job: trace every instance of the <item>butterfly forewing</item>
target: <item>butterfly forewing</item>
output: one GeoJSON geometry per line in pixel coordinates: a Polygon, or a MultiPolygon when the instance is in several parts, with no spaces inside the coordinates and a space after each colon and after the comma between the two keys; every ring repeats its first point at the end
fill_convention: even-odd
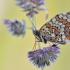
{"type": "Polygon", "coordinates": [[[40,35],[42,39],[43,42],[45,40],[43,40],[45,37],[46,41],[48,41],[46,40],[57,43],[64,44],[69,41],[70,41],[70,12],[66,13],[64,13],[58,14],[48,22],[41,27],[39,31],[40,33],[40,35]],[[44,38],[43,39],[43,37],[44,37],[44,38]]]}

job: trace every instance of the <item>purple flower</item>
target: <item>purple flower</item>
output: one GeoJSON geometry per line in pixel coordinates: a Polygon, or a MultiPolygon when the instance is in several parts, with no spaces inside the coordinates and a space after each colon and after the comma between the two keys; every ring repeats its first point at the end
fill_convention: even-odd
{"type": "Polygon", "coordinates": [[[33,14],[38,14],[38,10],[41,11],[42,10],[46,11],[47,10],[44,6],[45,2],[45,0],[17,0],[18,3],[16,4],[23,9],[23,12],[27,12],[26,15],[28,15],[31,19],[33,16],[33,14]]]}
{"type": "Polygon", "coordinates": [[[46,0],[29,0],[32,2],[36,4],[44,4],[44,1],[46,0]]]}
{"type": "Polygon", "coordinates": [[[41,67],[45,67],[46,65],[49,66],[50,64],[50,62],[54,62],[57,58],[57,54],[60,53],[59,48],[58,46],[53,44],[52,46],[48,47],[44,47],[44,48],[33,51],[28,52],[28,57],[33,64],[40,68],[41,67]]]}
{"type": "Polygon", "coordinates": [[[9,31],[10,33],[11,31],[13,35],[18,35],[16,36],[23,35],[24,36],[26,32],[26,24],[24,20],[23,20],[22,24],[20,21],[16,20],[6,20],[8,19],[4,20],[4,24],[8,25],[9,31]]]}
{"type": "Polygon", "coordinates": [[[27,0],[15,0],[17,1],[17,5],[22,5],[27,3],[29,1],[27,0]]]}

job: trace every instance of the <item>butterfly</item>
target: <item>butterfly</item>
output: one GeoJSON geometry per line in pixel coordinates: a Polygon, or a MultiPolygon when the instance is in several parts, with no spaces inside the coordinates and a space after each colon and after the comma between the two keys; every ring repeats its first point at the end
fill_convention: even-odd
{"type": "Polygon", "coordinates": [[[54,17],[48,22],[43,25],[39,30],[33,30],[33,33],[36,38],[38,41],[39,42],[44,42],[46,45],[47,41],[49,41],[54,43],[63,44],[67,44],[65,43],[70,42],[70,12],[66,12],[68,13],[62,13],[58,14],[54,17]]]}

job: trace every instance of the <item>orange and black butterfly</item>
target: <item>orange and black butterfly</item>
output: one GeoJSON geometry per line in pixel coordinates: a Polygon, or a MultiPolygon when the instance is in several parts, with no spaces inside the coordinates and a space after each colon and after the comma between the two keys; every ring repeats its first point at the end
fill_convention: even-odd
{"type": "Polygon", "coordinates": [[[47,41],[49,41],[55,43],[61,44],[65,44],[70,41],[70,12],[66,12],[68,13],[64,13],[58,14],[48,22],[43,25],[40,29],[41,30],[33,30],[33,32],[36,38],[39,42],[42,42],[47,43],[47,41]]]}

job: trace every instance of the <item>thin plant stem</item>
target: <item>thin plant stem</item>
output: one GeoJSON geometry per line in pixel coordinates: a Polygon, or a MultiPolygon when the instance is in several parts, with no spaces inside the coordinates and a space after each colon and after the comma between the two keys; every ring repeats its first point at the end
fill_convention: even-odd
{"type": "MultiPolygon", "coordinates": [[[[32,25],[33,29],[33,31],[35,27],[34,24],[34,17],[33,19],[34,15],[33,12],[33,8],[31,7],[31,11],[33,16],[32,18],[32,23],[33,27],[32,25]]],[[[30,5],[31,5],[31,1],[30,0],[30,5]]]]}
{"type": "Polygon", "coordinates": [[[33,13],[34,9],[32,9],[33,21],[33,22],[36,29],[36,20],[35,13],[33,13]]]}
{"type": "Polygon", "coordinates": [[[44,67],[42,67],[41,70],[44,70],[44,67]]]}
{"type": "Polygon", "coordinates": [[[38,43],[38,47],[40,50],[41,47],[39,41],[38,43]]]}
{"type": "Polygon", "coordinates": [[[35,26],[34,23],[34,16],[33,11],[32,9],[32,14],[33,16],[32,21],[34,26],[35,26]]]}
{"type": "Polygon", "coordinates": [[[35,24],[35,28],[36,26],[36,18],[34,13],[35,24]]]}

